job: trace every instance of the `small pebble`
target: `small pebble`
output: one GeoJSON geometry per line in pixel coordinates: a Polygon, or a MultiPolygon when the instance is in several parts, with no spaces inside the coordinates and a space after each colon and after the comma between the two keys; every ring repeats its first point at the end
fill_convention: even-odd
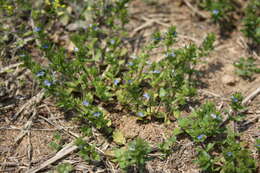
{"type": "Polygon", "coordinates": [[[235,77],[230,75],[225,75],[222,77],[222,81],[224,84],[232,86],[235,85],[236,81],[235,77]]]}

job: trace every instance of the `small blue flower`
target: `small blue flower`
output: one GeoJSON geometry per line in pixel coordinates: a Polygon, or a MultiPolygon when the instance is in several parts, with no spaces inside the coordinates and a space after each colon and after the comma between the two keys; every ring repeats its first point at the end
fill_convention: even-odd
{"type": "Polygon", "coordinates": [[[129,56],[133,59],[136,59],[139,58],[135,55],[134,55],[129,56]]]}
{"type": "Polygon", "coordinates": [[[159,74],[161,72],[158,70],[152,70],[154,71],[150,71],[155,74],[159,74]]]}
{"type": "Polygon", "coordinates": [[[144,93],[143,96],[145,99],[149,100],[150,98],[149,94],[148,93],[144,93]]]}
{"type": "Polygon", "coordinates": [[[257,145],[256,146],[256,147],[260,147],[260,144],[259,144],[257,145]]]}
{"type": "Polygon", "coordinates": [[[50,47],[46,44],[41,47],[45,49],[46,49],[50,47]]]}
{"type": "Polygon", "coordinates": [[[89,102],[85,100],[81,103],[85,106],[89,106],[89,102]]]}
{"type": "Polygon", "coordinates": [[[169,57],[175,57],[176,55],[173,51],[170,53],[166,53],[166,56],[169,57]]]}
{"type": "Polygon", "coordinates": [[[114,85],[118,85],[119,84],[119,80],[117,79],[114,80],[114,85]]]}
{"type": "Polygon", "coordinates": [[[134,81],[130,79],[131,80],[128,80],[129,85],[130,84],[134,81]]]}
{"type": "Polygon", "coordinates": [[[139,112],[136,114],[140,117],[144,117],[144,113],[143,112],[139,112]]]}
{"type": "Polygon", "coordinates": [[[135,146],[129,146],[129,148],[127,148],[131,151],[134,151],[135,150],[135,146]]]}
{"type": "Polygon", "coordinates": [[[177,36],[177,32],[175,31],[171,33],[173,36],[177,36]]]}
{"type": "Polygon", "coordinates": [[[207,136],[203,134],[200,135],[196,137],[198,138],[196,139],[200,140],[204,138],[205,137],[207,136]]]}
{"type": "Polygon", "coordinates": [[[232,101],[234,102],[238,102],[238,99],[236,97],[232,96],[231,97],[232,101]]]}
{"type": "Polygon", "coordinates": [[[149,65],[152,65],[152,62],[150,61],[145,62],[149,65]]]}
{"type": "Polygon", "coordinates": [[[44,71],[40,71],[36,73],[37,78],[38,77],[41,77],[45,75],[45,72],[44,71]]]}
{"type": "Polygon", "coordinates": [[[232,152],[227,152],[227,154],[229,157],[232,156],[232,152]]]}
{"type": "Polygon", "coordinates": [[[152,39],[157,42],[158,41],[162,40],[162,38],[160,37],[156,37],[152,39]]]}
{"type": "Polygon", "coordinates": [[[129,66],[133,66],[135,64],[132,62],[128,62],[127,65],[129,66]]]}
{"type": "Polygon", "coordinates": [[[92,115],[95,117],[99,117],[101,114],[101,112],[96,112],[92,115]]]}
{"type": "Polygon", "coordinates": [[[215,119],[217,118],[217,115],[213,113],[210,115],[210,116],[215,119]]]}
{"type": "Polygon", "coordinates": [[[109,41],[111,42],[110,43],[113,45],[115,44],[115,40],[113,39],[109,41]]]}
{"type": "Polygon", "coordinates": [[[215,9],[211,12],[215,15],[218,15],[219,14],[219,10],[215,9]]]}
{"type": "Polygon", "coordinates": [[[44,80],[44,85],[48,87],[49,87],[53,84],[48,80],[44,80]]]}
{"type": "Polygon", "coordinates": [[[37,32],[41,31],[41,28],[40,27],[36,27],[35,26],[34,31],[37,32]]]}
{"type": "Polygon", "coordinates": [[[78,52],[79,50],[76,46],[74,49],[74,52],[78,52]]]}
{"type": "Polygon", "coordinates": [[[93,29],[95,31],[99,30],[98,29],[98,27],[94,26],[93,29]]]}
{"type": "Polygon", "coordinates": [[[89,24],[88,27],[94,29],[92,30],[97,31],[98,29],[98,27],[93,25],[94,24],[89,24]]]}

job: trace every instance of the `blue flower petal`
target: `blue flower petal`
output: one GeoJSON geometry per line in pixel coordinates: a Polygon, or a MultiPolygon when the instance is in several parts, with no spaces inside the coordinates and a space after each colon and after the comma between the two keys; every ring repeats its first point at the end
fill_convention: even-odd
{"type": "Polygon", "coordinates": [[[36,74],[37,77],[41,77],[45,75],[45,72],[44,71],[40,71],[37,73],[36,74]]]}
{"type": "Polygon", "coordinates": [[[216,119],[217,117],[217,115],[213,113],[210,115],[213,119],[216,119]]]}
{"type": "Polygon", "coordinates": [[[110,42],[113,46],[115,44],[115,40],[111,39],[113,40],[110,40],[110,42]]]}
{"type": "Polygon", "coordinates": [[[133,66],[135,64],[132,62],[128,62],[127,65],[129,66],[133,66]]]}
{"type": "Polygon", "coordinates": [[[89,102],[85,100],[81,103],[85,106],[89,106],[89,102]]]}
{"type": "Polygon", "coordinates": [[[143,96],[144,98],[148,100],[149,98],[150,100],[150,97],[148,93],[144,93],[143,96]]]}
{"type": "Polygon", "coordinates": [[[44,85],[48,87],[49,87],[53,84],[48,80],[44,80],[44,85]]]}
{"type": "Polygon", "coordinates": [[[74,52],[78,52],[79,50],[76,46],[74,49],[74,52]]]}
{"type": "Polygon", "coordinates": [[[92,115],[95,117],[99,117],[101,114],[101,112],[96,112],[92,115]]]}
{"type": "Polygon", "coordinates": [[[41,28],[40,27],[36,27],[35,26],[34,31],[37,32],[41,31],[41,28]]]}
{"type": "Polygon", "coordinates": [[[46,49],[50,47],[46,44],[41,47],[45,49],[46,49]]]}
{"type": "Polygon", "coordinates": [[[232,152],[227,152],[228,157],[229,156],[232,156],[232,152]]]}
{"type": "Polygon", "coordinates": [[[211,12],[215,15],[219,14],[219,10],[215,9],[211,12]]]}
{"type": "Polygon", "coordinates": [[[206,135],[202,134],[198,136],[197,137],[198,141],[199,140],[203,139],[206,135]]]}
{"type": "Polygon", "coordinates": [[[155,74],[159,74],[161,72],[158,70],[152,70],[154,71],[150,71],[155,74]]]}
{"type": "Polygon", "coordinates": [[[119,84],[119,80],[117,79],[114,80],[114,85],[118,85],[119,84]]]}
{"type": "Polygon", "coordinates": [[[136,114],[140,117],[144,117],[145,116],[143,112],[139,112],[136,114]]]}
{"type": "Polygon", "coordinates": [[[166,53],[166,57],[175,57],[176,55],[173,51],[169,53],[166,53]]]}
{"type": "Polygon", "coordinates": [[[236,97],[232,96],[231,97],[232,101],[234,102],[238,102],[238,99],[236,97]]]}

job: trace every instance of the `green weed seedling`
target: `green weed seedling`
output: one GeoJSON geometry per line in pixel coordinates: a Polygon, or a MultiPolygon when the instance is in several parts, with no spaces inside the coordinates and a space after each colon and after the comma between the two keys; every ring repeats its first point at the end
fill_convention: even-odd
{"type": "Polygon", "coordinates": [[[56,168],[55,171],[57,171],[59,173],[71,173],[73,170],[73,166],[71,164],[67,163],[61,163],[63,164],[59,164],[56,168]]]}
{"type": "MultiPolygon", "coordinates": [[[[115,102],[115,91],[117,87],[117,82],[119,75],[123,69],[124,60],[123,59],[126,55],[126,50],[120,46],[123,42],[123,35],[122,28],[127,19],[127,11],[125,7],[128,1],[127,0],[111,2],[104,4],[102,0],[84,3],[84,6],[92,16],[92,20],[97,22],[93,24],[89,24],[85,29],[71,34],[71,39],[75,45],[73,52],[71,53],[64,48],[53,43],[48,39],[48,35],[41,23],[36,23],[40,18],[47,15],[40,13],[40,9],[35,9],[34,13],[35,27],[33,31],[38,43],[38,47],[49,62],[48,66],[42,66],[34,61],[27,55],[22,56],[26,66],[32,70],[42,87],[46,89],[47,93],[55,97],[59,106],[64,109],[71,110],[80,114],[79,119],[86,121],[91,125],[110,133],[112,129],[108,128],[109,121],[106,116],[106,111],[102,105],[115,102]]],[[[52,18],[60,16],[55,16],[56,13],[52,13],[52,18]]]]}
{"type": "Polygon", "coordinates": [[[260,73],[260,67],[259,69],[255,63],[256,60],[254,58],[250,57],[248,58],[240,58],[239,61],[235,62],[234,65],[237,68],[235,72],[240,76],[245,79],[252,79],[253,74],[258,73],[260,73]]]}
{"type": "Polygon", "coordinates": [[[212,14],[211,15],[213,22],[219,24],[221,29],[221,33],[224,34],[230,31],[230,29],[234,28],[235,24],[234,23],[233,13],[237,10],[235,1],[231,0],[203,0],[199,1],[199,7],[208,11],[212,14]]]}
{"type": "MultiPolygon", "coordinates": [[[[256,165],[255,161],[251,155],[251,152],[243,147],[243,144],[239,142],[237,135],[224,126],[222,126],[223,121],[220,112],[217,111],[213,103],[207,102],[209,103],[204,104],[199,108],[186,117],[181,118],[180,117],[178,121],[179,125],[184,132],[190,135],[197,146],[197,158],[195,161],[200,167],[204,172],[211,173],[219,172],[224,173],[254,173],[256,170],[256,165]]],[[[243,98],[240,93],[236,93],[232,96],[232,100],[231,107],[234,112],[238,112],[244,108],[241,104],[243,98]]],[[[237,121],[241,119],[233,119],[237,121]]]]}
{"type": "Polygon", "coordinates": [[[260,138],[256,139],[256,147],[259,154],[260,154],[260,138]]]}
{"type": "Polygon", "coordinates": [[[63,141],[62,137],[60,133],[55,133],[53,137],[55,139],[53,141],[49,143],[49,146],[56,151],[60,151],[58,150],[62,149],[63,141]]]}
{"type": "Polygon", "coordinates": [[[198,155],[196,161],[196,162],[202,169],[202,170],[210,172],[214,172],[214,164],[215,160],[214,156],[211,155],[211,152],[214,150],[215,142],[208,140],[213,138],[213,139],[217,137],[225,132],[225,127],[221,127],[222,119],[221,113],[217,111],[215,106],[213,103],[209,102],[205,104],[204,104],[199,108],[193,111],[189,116],[185,117],[181,117],[178,119],[178,123],[182,131],[183,131],[188,134],[197,145],[197,149],[198,155]]]}
{"type": "Polygon", "coordinates": [[[253,44],[258,45],[260,44],[260,11],[259,13],[260,5],[260,1],[258,0],[250,0],[248,4],[246,9],[245,10],[245,16],[243,19],[243,23],[244,27],[243,27],[242,31],[247,38],[251,39],[251,40],[253,44]]]}
{"type": "Polygon", "coordinates": [[[221,122],[223,121],[220,112],[217,111],[214,104],[209,102],[200,107],[200,108],[191,113],[192,114],[186,117],[180,118],[179,117],[178,123],[179,125],[185,132],[191,136],[194,141],[199,143],[207,140],[207,138],[214,137],[219,134],[224,133],[222,132],[226,129],[220,127],[221,122]]]}
{"type": "Polygon", "coordinates": [[[149,5],[157,5],[158,1],[154,0],[142,0],[143,2],[149,5]]]}
{"type": "Polygon", "coordinates": [[[124,170],[128,170],[131,167],[135,167],[137,168],[139,172],[144,172],[146,160],[147,162],[148,158],[149,160],[148,155],[151,151],[151,148],[147,142],[140,138],[138,138],[127,144],[129,145],[125,148],[117,149],[115,151],[115,161],[119,163],[120,168],[124,170]]]}
{"type": "MultiPolygon", "coordinates": [[[[38,59],[30,56],[30,52],[21,51],[21,57],[25,66],[32,71],[39,84],[46,92],[50,96],[54,98],[58,106],[64,110],[74,112],[78,120],[84,125],[81,129],[83,136],[92,136],[92,128],[99,130],[106,138],[111,138],[114,130],[113,123],[110,119],[111,112],[120,111],[127,112],[130,116],[135,116],[141,121],[155,120],[159,119],[169,123],[169,116],[177,116],[185,106],[195,99],[196,91],[196,71],[195,66],[212,51],[215,38],[215,34],[209,34],[201,45],[191,44],[178,48],[174,47],[178,40],[178,33],[174,26],[168,28],[167,32],[155,32],[148,43],[140,49],[140,53],[133,55],[126,49],[129,39],[124,27],[128,20],[127,15],[127,8],[128,0],[105,1],[101,0],[89,0],[75,11],[80,18],[86,17],[88,23],[69,33],[69,40],[73,46],[73,51],[56,43],[49,38],[50,22],[57,22],[66,15],[65,7],[61,4],[70,5],[71,1],[47,1],[41,2],[31,12],[33,26],[30,31],[30,36],[34,36],[37,52],[44,58],[46,63],[39,63],[38,59]],[[156,62],[151,61],[152,55],[159,50],[163,57],[156,62]]],[[[245,172],[245,168],[250,171],[255,169],[253,162],[248,151],[238,144],[236,138],[229,138],[229,133],[223,124],[221,112],[216,109],[213,103],[206,103],[186,117],[177,118],[180,128],[174,131],[174,135],[186,132],[191,138],[198,149],[198,164],[205,172],[219,172],[228,173],[232,171],[236,173],[245,172]],[[236,157],[230,157],[228,152],[232,152],[236,157]]],[[[115,160],[123,170],[136,169],[143,173],[146,162],[150,159],[151,148],[147,142],[139,138],[128,143],[125,147],[115,150],[115,160]]],[[[233,8],[231,1],[205,1],[207,7],[212,13],[214,20],[222,22],[228,19],[224,16],[232,12],[233,8]]],[[[79,155],[88,162],[100,161],[101,157],[97,151],[94,143],[90,144],[80,138],[75,142],[79,149],[79,155]]],[[[172,153],[177,138],[174,136],[159,144],[159,150],[166,156],[172,153]]],[[[235,113],[242,111],[241,103],[242,99],[239,94],[235,94],[231,104],[232,108],[235,113]]],[[[58,140],[54,148],[60,149],[58,140]]],[[[124,145],[125,140],[119,145],[124,145]]]]}
{"type": "Polygon", "coordinates": [[[209,143],[206,148],[198,148],[198,158],[196,159],[196,163],[201,167],[204,172],[215,173],[213,172],[230,173],[255,173],[256,169],[256,163],[252,156],[251,155],[252,153],[247,149],[245,149],[242,145],[244,144],[239,143],[237,139],[235,138],[238,137],[231,132],[227,132],[227,137],[221,140],[216,141],[213,143],[209,143]],[[214,151],[219,151],[219,153],[214,153],[214,151]]]}
{"type": "Polygon", "coordinates": [[[176,41],[176,31],[175,27],[171,27],[166,33],[162,33],[158,32],[154,33],[151,43],[146,46],[140,55],[130,59],[127,63],[127,68],[129,71],[123,74],[125,80],[123,82],[117,89],[116,93],[119,103],[131,106],[131,111],[141,119],[153,117],[167,119],[167,115],[170,115],[181,106],[186,104],[189,99],[196,94],[196,91],[193,79],[195,71],[192,67],[199,62],[200,57],[204,56],[211,50],[213,42],[215,38],[213,34],[211,34],[206,38],[201,47],[198,47],[193,44],[183,48],[173,50],[172,46],[176,41]],[[150,52],[159,47],[164,48],[165,56],[160,62],[150,62],[150,52]],[[166,112],[161,112],[160,109],[166,110],[166,112]]]}
{"type": "Polygon", "coordinates": [[[252,153],[247,149],[243,147],[243,143],[241,143],[236,139],[238,136],[231,132],[228,132],[228,136],[227,137],[221,144],[222,151],[221,156],[219,156],[216,160],[216,161],[221,163],[222,166],[217,169],[221,171],[221,172],[228,173],[228,172],[233,173],[254,173],[256,170],[256,165],[255,161],[251,155],[252,153]]]}
{"type": "Polygon", "coordinates": [[[173,148],[175,145],[177,140],[176,136],[171,136],[173,137],[168,138],[164,141],[158,145],[158,147],[160,151],[164,156],[164,158],[165,158],[171,154],[172,154],[173,150],[173,148]]]}
{"type": "Polygon", "coordinates": [[[244,98],[241,93],[238,92],[234,94],[231,97],[231,103],[230,105],[233,113],[231,114],[233,115],[229,115],[229,117],[230,119],[238,122],[239,121],[243,120],[245,118],[245,114],[243,113],[243,109],[244,111],[246,107],[242,105],[243,98],[244,98]]]}
{"type": "Polygon", "coordinates": [[[76,145],[78,146],[79,150],[78,154],[86,161],[89,162],[100,161],[101,158],[98,152],[97,152],[94,144],[90,144],[85,141],[81,138],[78,138],[75,142],[76,145]]]}
{"type": "MultiPolygon", "coordinates": [[[[47,41],[46,40],[47,36],[43,29],[36,30],[37,37],[43,44],[40,48],[50,63],[46,68],[36,63],[28,56],[23,57],[26,66],[32,70],[42,86],[50,94],[56,97],[59,106],[68,110],[73,110],[79,113],[81,119],[87,121],[96,128],[109,130],[108,125],[110,122],[107,116],[107,109],[105,105],[113,104],[120,106],[141,119],[152,118],[150,117],[162,118],[166,121],[169,115],[171,115],[182,106],[184,106],[196,93],[194,78],[196,71],[194,67],[197,63],[213,49],[213,43],[215,39],[214,34],[209,34],[200,46],[193,44],[187,46],[183,48],[173,49],[173,45],[177,40],[177,33],[175,27],[170,27],[167,32],[163,33],[158,32],[154,34],[150,44],[146,45],[140,55],[132,56],[123,47],[123,33],[121,28],[113,24],[117,19],[114,12],[112,10],[109,26],[105,31],[107,24],[101,23],[93,24],[89,25],[87,29],[79,33],[72,34],[71,38],[76,46],[71,56],[65,49],[47,41]],[[164,58],[158,62],[150,62],[150,54],[157,48],[164,48],[164,58]],[[166,110],[166,112],[158,111],[162,109],[166,110]]],[[[123,6],[127,1],[121,1],[115,4],[116,11],[120,10],[119,6],[123,6]]],[[[120,18],[122,25],[124,24],[125,18],[120,18]]],[[[96,17],[101,17],[99,12],[96,17]]],[[[122,15],[125,14],[123,9],[122,15]]]]}

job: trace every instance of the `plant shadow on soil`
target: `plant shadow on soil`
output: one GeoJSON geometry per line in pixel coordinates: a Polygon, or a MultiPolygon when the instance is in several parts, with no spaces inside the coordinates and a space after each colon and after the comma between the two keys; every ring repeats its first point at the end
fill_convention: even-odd
{"type": "Polygon", "coordinates": [[[217,72],[222,70],[224,66],[224,64],[219,61],[218,61],[214,63],[211,63],[207,64],[207,68],[205,69],[203,69],[199,70],[195,78],[196,78],[196,83],[198,84],[199,88],[203,89],[204,88],[208,88],[209,86],[209,84],[201,80],[202,78],[206,78],[210,75],[208,74],[213,74],[217,72]]]}

